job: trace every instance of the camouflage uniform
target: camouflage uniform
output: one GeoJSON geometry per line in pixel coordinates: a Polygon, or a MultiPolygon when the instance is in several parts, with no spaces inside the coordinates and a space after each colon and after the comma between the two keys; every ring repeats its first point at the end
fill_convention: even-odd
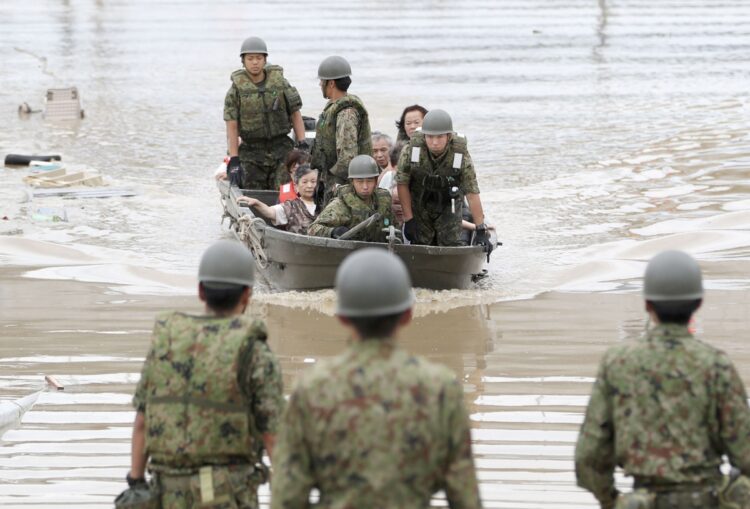
{"type": "Polygon", "coordinates": [[[314,487],[320,491],[319,508],[427,508],[434,493],[444,489],[450,507],[466,509],[481,507],[472,453],[469,421],[463,402],[463,389],[449,370],[396,347],[392,339],[356,341],[342,354],[321,363],[301,377],[289,400],[274,453],[274,477],[272,485],[271,509],[288,509],[306,507],[310,490],[314,487]]]}
{"type": "Polygon", "coordinates": [[[254,84],[245,69],[239,69],[231,75],[232,84],[225,97],[224,121],[237,121],[242,142],[239,147],[239,157],[245,171],[242,183],[243,189],[276,189],[288,173],[284,165],[287,155],[293,148],[293,142],[288,135],[292,127],[290,120],[292,113],[300,110],[302,103],[299,93],[283,76],[283,68],[269,64],[265,67],[266,79],[261,84],[254,84]]]}
{"type": "Polygon", "coordinates": [[[396,179],[397,184],[407,184],[411,192],[413,216],[417,224],[418,237],[414,243],[427,245],[454,246],[465,245],[461,238],[461,227],[463,203],[465,194],[479,194],[479,189],[471,157],[468,151],[465,138],[453,133],[445,151],[440,156],[433,156],[427,147],[423,133],[416,131],[400,155],[396,179]],[[449,189],[454,186],[459,187],[459,193],[454,202],[456,209],[452,210],[449,189]]]}
{"type": "Polygon", "coordinates": [[[298,199],[285,201],[277,206],[282,208],[287,219],[287,223],[285,227],[286,231],[293,233],[305,235],[316,217],[310,213],[304,202],[299,197],[298,199]]]}
{"type": "Polygon", "coordinates": [[[308,229],[308,234],[312,236],[325,237],[331,237],[333,230],[340,225],[352,228],[377,212],[381,213],[381,219],[355,235],[349,240],[356,240],[370,242],[386,242],[387,233],[382,230],[395,222],[392,211],[392,199],[390,194],[386,189],[376,188],[371,199],[370,203],[365,202],[356,192],[351,184],[338,188],[334,199],[324,209],[308,229]]]}
{"type": "Polygon", "coordinates": [[[267,335],[264,323],[241,316],[226,318],[200,317],[177,313],[164,313],[157,318],[150,348],[133,401],[136,410],[145,414],[146,453],[162,490],[161,501],[163,509],[183,509],[201,506],[201,492],[198,471],[202,466],[211,465],[216,500],[234,498],[241,508],[257,508],[257,486],[264,481],[264,473],[260,465],[263,447],[262,434],[275,432],[283,404],[281,369],[265,341],[267,335]]]}
{"type": "Polygon", "coordinates": [[[639,341],[609,348],[602,360],[575,451],[576,476],[579,486],[591,491],[604,507],[611,507],[614,488],[613,472],[616,465],[622,466],[626,475],[634,476],[636,485],[662,491],[676,485],[717,485],[720,481],[719,466],[725,453],[731,463],[746,473],[750,472],[750,411],[744,386],[733,365],[726,354],[694,338],[685,327],[675,324],[664,324],[656,327],[639,341]]]}
{"type": "Polygon", "coordinates": [[[348,94],[336,100],[328,103],[321,114],[316,126],[316,135],[312,150],[311,166],[320,171],[321,178],[325,186],[324,206],[332,199],[335,186],[347,184],[349,163],[355,156],[363,154],[371,155],[372,151],[371,133],[368,113],[360,99],[356,95],[348,94]]]}

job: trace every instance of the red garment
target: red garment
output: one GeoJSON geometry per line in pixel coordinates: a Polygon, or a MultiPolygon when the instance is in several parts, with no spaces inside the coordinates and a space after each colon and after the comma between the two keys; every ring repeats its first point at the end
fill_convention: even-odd
{"type": "Polygon", "coordinates": [[[294,200],[298,198],[297,192],[294,186],[293,182],[289,182],[289,183],[281,185],[279,189],[279,203],[283,203],[289,200],[294,200]]]}

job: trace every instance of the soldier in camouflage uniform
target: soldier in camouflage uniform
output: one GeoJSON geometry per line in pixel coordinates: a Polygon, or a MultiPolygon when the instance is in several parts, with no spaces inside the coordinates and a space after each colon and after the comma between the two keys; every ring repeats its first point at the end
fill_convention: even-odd
{"type": "Polygon", "coordinates": [[[402,260],[382,249],[366,248],[355,252],[342,263],[336,276],[337,315],[354,339],[344,353],[320,363],[300,377],[290,397],[280,428],[274,462],[271,509],[309,508],[308,498],[313,487],[320,491],[320,508],[428,508],[433,494],[443,489],[450,507],[468,509],[481,507],[471,445],[469,420],[464,406],[462,385],[448,369],[407,352],[398,346],[395,337],[398,330],[409,323],[414,299],[408,272],[402,260]]]}
{"type": "Polygon", "coordinates": [[[399,159],[396,180],[404,218],[404,234],[412,243],[425,245],[454,246],[465,245],[461,238],[462,216],[464,197],[468,200],[470,210],[477,227],[475,240],[477,244],[483,244],[489,253],[493,248],[484,221],[484,215],[479,194],[479,189],[471,157],[467,149],[466,139],[453,132],[451,117],[444,111],[438,109],[428,112],[424,119],[421,132],[414,132],[399,159]]]}
{"type": "Polygon", "coordinates": [[[307,149],[303,120],[300,111],[302,104],[300,93],[283,77],[283,69],[279,66],[267,64],[268,52],[264,40],[252,36],[243,42],[240,55],[244,67],[232,73],[231,78],[232,83],[225,97],[224,115],[227,131],[229,159],[227,174],[231,184],[239,186],[244,189],[277,189],[280,184],[288,179],[284,165],[287,155],[293,148],[294,144],[287,134],[293,128],[298,147],[307,149]]]}
{"type": "Polygon", "coordinates": [[[371,133],[368,113],[362,101],[356,96],[347,92],[351,82],[351,66],[342,56],[332,56],[325,59],[319,66],[318,75],[323,96],[328,102],[320,116],[316,126],[316,135],[312,151],[312,167],[321,170],[323,196],[318,201],[324,206],[334,197],[335,186],[347,184],[348,165],[355,156],[372,153],[371,133]]]}
{"type": "Polygon", "coordinates": [[[376,213],[380,214],[380,218],[362,230],[358,231],[350,240],[356,240],[370,242],[386,242],[388,234],[385,230],[395,222],[392,210],[392,199],[390,194],[387,190],[377,187],[378,165],[370,155],[358,155],[351,160],[348,174],[351,184],[339,187],[336,192],[336,196],[326,207],[308,229],[308,234],[312,236],[338,238],[348,231],[376,213]]]}
{"type": "Polygon", "coordinates": [[[202,507],[235,507],[249,509],[258,507],[256,489],[267,478],[261,463],[263,448],[271,455],[276,426],[283,406],[282,379],[279,364],[266,343],[267,332],[263,322],[245,317],[244,312],[252,292],[254,259],[239,242],[219,241],[208,249],[202,258],[199,271],[199,296],[206,304],[206,315],[192,316],[176,312],[157,317],[151,344],[133,400],[137,412],[133,432],[131,469],[126,479],[131,487],[145,484],[144,471],[148,459],[154,488],[160,493],[161,509],[183,509],[202,507]]]}
{"type": "Polygon", "coordinates": [[[687,326],[692,315],[702,302],[703,290],[699,265],[688,255],[678,251],[667,251],[656,256],[649,262],[644,279],[645,308],[656,325],[641,340],[612,347],[605,354],[601,362],[575,452],[576,474],[579,485],[593,493],[603,509],[615,507],[635,507],[678,508],[697,507],[709,509],[718,508],[717,489],[721,480],[720,466],[723,454],[746,475],[750,470],[750,411],[743,382],[726,354],[693,337],[687,326]],[[613,478],[615,466],[622,467],[626,475],[634,477],[635,492],[618,497],[613,478]]]}

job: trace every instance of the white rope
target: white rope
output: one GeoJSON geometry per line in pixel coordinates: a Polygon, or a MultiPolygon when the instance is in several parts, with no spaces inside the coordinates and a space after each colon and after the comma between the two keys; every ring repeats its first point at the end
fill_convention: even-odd
{"type": "Polygon", "coordinates": [[[237,221],[237,233],[240,240],[252,249],[256,263],[260,269],[265,269],[268,265],[268,258],[263,247],[263,237],[261,228],[265,228],[265,222],[260,218],[243,215],[237,221]]]}

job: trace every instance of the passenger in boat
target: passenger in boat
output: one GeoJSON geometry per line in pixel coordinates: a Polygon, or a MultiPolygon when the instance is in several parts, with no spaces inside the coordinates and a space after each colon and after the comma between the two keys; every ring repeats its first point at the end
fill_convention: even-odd
{"type": "Polygon", "coordinates": [[[126,479],[130,487],[116,500],[115,507],[137,507],[192,508],[212,506],[223,499],[237,501],[241,507],[258,507],[257,489],[267,478],[267,468],[262,465],[263,448],[271,458],[277,425],[284,404],[281,367],[266,342],[268,334],[265,324],[244,314],[252,295],[255,262],[250,252],[240,242],[223,240],[213,244],[203,255],[198,272],[198,296],[205,304],[205,314],[195,316],[174,311],[157,316],[151,343],[133,399],[136,415],[133,429],[131,467],[126,479]],[[147,463],[150,471],[156,473],[149,484],[144,477],[147,463]]]}
{"type": "Polygon", "coordinates": [[[376,213],[380,213],[380,218],[362,230],[358,231],[350,240],[355,240],[371,242],[385,242],[388,234],[382,230],[394,224],[390,192],[377,187],[377,179],[379,170],[374,159],[368,155],[360,155],[353,158],[349,166],[348,176],[351,184],[338,187],[335,198],[326,207],[312,224],[308,230],[309,235],[321,237],[338,238],[376,213]]]}
{"type": "Polygon", "coordinates": [[[485,224],[479,189],[471,157],[467,149],[466,139],[453,131],[452,121],[447,112],[438,109],[430,111],[425,117],[421,132],[415,132],[399,159],[397,175],[398,191],[404,214],[404,236],[414,244],[445,246],[460,246],[465,244],[461,239],[463,201],[466,196],[476,227],[475,242],[484,246],[489,255],[493,247],[485,224]]]}
{"type": "Polygon", "coordinates": [[[237,198],[237,204],[251,206],[263,216],[272,221],[274,225],[280,227],[292,233],[307,234],[308,229],[317,216],[318,209],[314,201],[314,196],[318,180],[318,171],[311,168],[309,164],[303,164],[296,169],[294,180],[298,195],[295,200],[288,200],[276,205],[270,206],[255,198],[244,196],[237,198]]]}
{"type": "Polygon", "coordinates": [[[429,111],[421,105],[415,104],[405,108],[399,120],[395,122],[398,130],[397,142],[407,143],[411,138],[415,131],[422,126],[424,117],[429,111]]]}
{"type": "Polygon", "coordinates": [[[332,508],[428,508],[435,492],[444,491],[448,508],[478,509],[482,507],[472,449],[469,416],[466,409],[461,381],[446,367],[405,351],[399,343],[398,335],[410,322],[414,300],[409,273],[401,259],[383,249],[368,248],[356,251],[343,261],[336,274],[337,318],[351,338],[344,353],[319,363],[302,374],[291,394],[283,416],[274,457],[271,509],[308,508],[311,491],[317,489],[322,506],[332,508]]]}
{"type": "Polygon", "coordinates": [[[322,185],[319,189],[319,201],[323,207],[332,199],[336,186],[347,184],[348,167],[352,159],[358,155],[372,153],[371,133],[368,113],[362,101],[356,96],[347,92],[351,83],[351,68],[347,60],[339,56],[332,56],[323,60],[318,69],[318,76],[323,97],[329,100],[317,122],[315,140],[312,153],[312,167],[320,170],[322,185]]]}
{"type": "Polygon", "coordinates": [[[294,149],[288,154],[285,164],[287,170],[286,177],[287,178],[280,183],[278,202],[282,203],[288,200],[295,200],[298,196],[294,182],[294,176],[297,169],[302,165],[309,162],[310,156],[308,152],[298,149],[294,149]]]}
{"type": "Polygon", "coordinates": [[[395,178],[396,174],[396,169],[399,156],[405,144],[398,143],[391,148],[389,156],[391,166],[391,170],[387,172],[381,173],[378,183],[379,187],[387,190],[391,193],[392,199],[392,207],[396,226],[400,229],[403,224],[403,213],[400,201],[398,195],[398,191],[395,178]]]}
{"type": "Polygon", "coordinates": [[[231,183],[245,189],[274,189],[278,188],[279,176],[285,178],[284,161],[294,145],[288,134],[293,129],[298,148],[307,149],[303,119],[300,110],[302,103],[300,94],[284,77],[282,67],[267,63],[268,50],[265,42],[257,37],[249,37],[243,42],[240,53],[243,68],[232,73],[231,78],[232,83],[225,97],[224,114],[230,160],[227,171],[231,183]]]}
{"type": "Polygon", "coordinates": [[[372,155],[376,162],[382,174],[390,170],[394,169],[390,163],[390,151],[393,145],[391,138],[386,134],[376,131],[372,134],[372,155]]]}

